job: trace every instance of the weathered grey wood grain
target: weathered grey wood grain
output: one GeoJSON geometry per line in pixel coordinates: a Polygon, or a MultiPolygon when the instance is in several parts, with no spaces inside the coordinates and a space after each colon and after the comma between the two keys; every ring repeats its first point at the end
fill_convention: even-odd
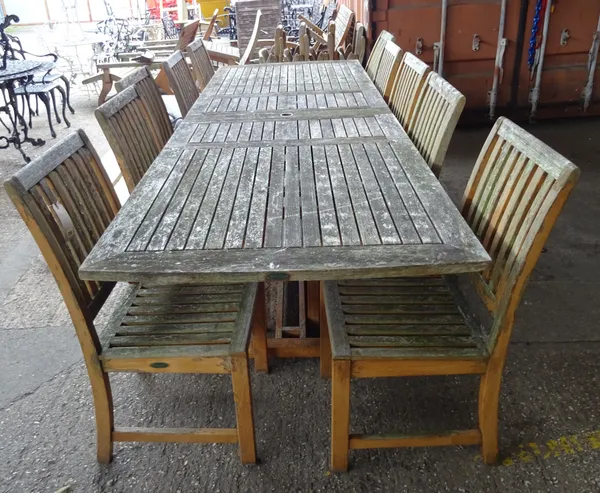
{"type": "MultiPolygon", "coordinates": [[[[217,71],[149,172],[146,205],[134,193],[81,269],[82,275],[100,279],[168,282],[211,282],[225,279],[229,282],[283,278],[308,280],[417,274],[422,275],[475,270],[487,264],[488,258],[444,192],[358,62],[323,62],[230,66],[217,71]]],[[[343,288],[351,291],[343,296],[361,296],[351,285],[343,288]]]]}
{"type": "Polygon", "coordinates": [[[205,195],[218,158],[220,154],[219,149],[212,149],[208,153],[187,200],[180,214],[167,245],[167,249],[172,250],[180,250],[184,249],[189,235],[205,195]]]}
{"type": "Polygon", "coordinates": [[[157,284],[189,283],[195,278],[207,283],[226,280],[232,282],[262,281],[284,274],[291,280],[317,280],[430,275],[482,271],[489,263],[488,258],[474,256],[471,251],[446,245],[431,244],[427,245],[404,245],[400,248],[396,245],[377,246],[373,249],[361,246],[285,248],[262,248],[219,250],[197,250],[188,249],[178,252],[127,252],[96,260],[93,255],[86,259],[87,268],[80,270],[82,277],[88,277],[90,271],[96,280],[136,281],[153,282],[157,284]]]}
{"type": "MultiPolygon", "coordinates": [[[[226,148],[221,154],[217,162],[203,201],[187,241],[186,248],[193,249],[199,249],[203,248],[210,230],[211,225],[216,211],[219,206],[219,199],[223,191],[223,187],[227,178],[229,169],[232,162],[234,151],[226,148]]],[[[230,191],[226,190],[224,197],[231,197],[230,191]]]]}

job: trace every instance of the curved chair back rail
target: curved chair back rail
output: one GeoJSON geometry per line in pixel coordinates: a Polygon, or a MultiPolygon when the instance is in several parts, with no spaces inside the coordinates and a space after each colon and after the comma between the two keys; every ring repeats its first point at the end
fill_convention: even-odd
{"type": "Polygon", "coordinates": [[[402,49],[392,41],[388,41],[385,46],[373,82],[386,101],[388,101],[391,93],[394,80],[398,71],[402,56],[402,49]]]}
{"type": "Polygon", "coordinates": [[[162,141],[167,142],[173,133],[173,128],[164,102],[159,89],[148,67],[142,67],[114,84],[118,93],[133,85],[142,100],[146,105],[149,111],[152,122],[156,127],[162,141]]]}
{"type": "Polygon", "coordinates": [[[138,93],[135,87],[128,87],[95,110],[96,117],[115,155],[125,181],[131,193],[165,145],[166,141],[156,126],[147,106],[138,93]]]}
{"type": "MultiPolygon", "coordinates": [[[[70,315],[81,346],[91,384],[96,418],[98,461],[111,461],[114,441],[239,443],[241,463],[256,463],[256,455],[247,351],[251,330],[264,330],[264,287],[254,284],[163,286],[130,284],[123,287],[121,299],[103,332],[98,333],[93,321],[115,284],[80,280],[78,269],[120,209],[118,200],[96,152],[83,131],[79,130],[61,141],[22,169],[4,184],[7,192],[35,239],[57,283],[70,315]],[[237,426],[233,428],[115,428],[111,387],[108,375],[110,371],[231,374],[237,426]]],[[[262,349],[264,368],[267,353],[265,345],[262,349]]],[[[135,89],[127,88],[121,94],[135,89]]]]}
{"type": "Polygon", "coordinates": [[[390,108],[405,129],[409,126],[421,89],[425,83],[426,78],[429,71],[429,66],[423,62],[410,52],[406,52],[403,57],[396,75],[391,91],[389,103],[390,108]]]}
{"type": "Polygon", "coordinates": [[[181,51],[175,51],[163,64],[163,68],[168,78],[169,84],[176,98],[182,117],[185,117],[192,106],[199,96],[199,92],[187,62],[181,51]]]}
{"type": "Polygon", "coordinates": [[[384,30],[379,35],[376,40],[367,62],[366,69],[367,73],[372,80],[374,80],[382,56],[384,52],[384,49],[388,41],[395,41],[395,36],[389,32],[384,30]]]}
{"type": "Polygon", "coordinates": [[[568,160],[509,120],[500,118],[492,130],[480,154],[465,191],[462,208],[462,214],[493,260],[487,271],[473,276],[478,293],[490,312],[487,327],[481,324],[474,309],[465,300],[478,301],[460,292],[465,286],[452,277],[439,277],[330,281],[323,282],[321,349],[321,375],[332,377],[331,459],[333,471],[347,470],[350,449],[480,444],[483,461],[488,464],[495,463],[498,455],[498,408],[501,379],[515,316],[527,281],[541,253],[542,248],[579,176],[579,169],[568,160]],[[477,426],[472,429],[404,435],[393,434],[385,435],[349,434],[351,378],[446,375],[479,374],[480,378],[477,426]]]}
{"type": "Polygon", "coordinates": [[[202,92],[210,81],[214,74],[214,69],[208,53],[201,39],[197,39],[187,47],[187,54],[191,61],[193,73],[200,91],[202,92]]]}
{"type": "Polygon", "coordinates": [[[407,129],[407,133],[436,176],[439,177],[449,144],[466,101],[465,96],[435,72],[431,72],[428,77],[418,97],[413,116],[407,129]]]}

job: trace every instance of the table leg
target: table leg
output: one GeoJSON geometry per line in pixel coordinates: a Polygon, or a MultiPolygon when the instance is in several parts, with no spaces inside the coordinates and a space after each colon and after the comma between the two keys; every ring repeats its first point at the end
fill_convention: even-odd
{"type": "Polygon", "coordinates": [[[112,77],[110,73],[110,69],[103,69],[102,88],[98,98],[98,106],[102,105],[106,100],[107,95],[111,90],[113,85],[113,81],[112,77]]]}
{"type": "Polygon", "coordinates": [[[321,301],[320,292],[320,281],[307,281],[306,284],[307,319],[307,337],[318,337],[320,333],[320,305],[321,301]]]}

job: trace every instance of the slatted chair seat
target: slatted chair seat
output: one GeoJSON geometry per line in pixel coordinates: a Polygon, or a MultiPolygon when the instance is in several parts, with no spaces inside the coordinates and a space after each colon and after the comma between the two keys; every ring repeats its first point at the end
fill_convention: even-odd
{"type": "Polygon", "coordinates": [[[486,271],[460,280],[470,279],[476,301],[487,309],[488,324],[477,323],[474,315],[480,311],[461,301],[465,292],[447,278],[403,279],[324,282],[321,314],[321,371],[323,376],[332,376],[331,464],[334,472],[348,469],[348,454],[350,449],[480,444],[483,461],[488,464],[495,463],[498,453],[498,408],[501,379],[515,316],[528,279],[541,253],[544,244],[579,176],[579,169],[558,153],[507,119],[500,117],[492,130],[481,152],[464,193],[462,215],[493,260],[486,271]],[[481,376],[480,383],[477,428],[410,435],[376,435],[350,434],[350,378],[446,375],[476,374],[481,376]]]}
{"type": "MultiPolygon", "coordinates": [[[[91,385],[96,418],[97,442],[97,457],[100,462],[109,462],[113,454],[113,444],[118,441],[159,442],[238,443],[241,463],[256,463],[256,456],[252,404],[247,354],[251,331],[264,332],[264,289],[263,284],[182,286],[126,285],[124,296],[103,332],[96,329],[94,320],[116,284],[108,282],[81,281],[78,270],[118,212],[119,203],[111,183],[97,154],[84,132],[80,130],[64,139],[16,173],[5,185],[6,191],[32,233],[57,283],[71,317],[82,351],[91,385]],[[231,374],[236,414],[236,428],[127,428],[115,426],[111,387],[108,372],[184,373],[231,374]]],[[[120,94],[135,90],[131,86],[120,94]]]]}
{"type": "Polygon", "coordinates": [[[174,286],[130,285],[123,297],[123,302],[110,319],[102,336],[102,352],[100,356],[108,372],[124,368],[145,371],[148,364],[155,369],[168,368],[175,363],[181,364],[181,358],[214,358],[212,368],[218,370],[218,365],[223,365],[223,373],[227,370],[232,355],[239,351],[239,343],[247,346],[249,333],[245,332],[249,323],[243,311],[243,307],[254,301],[256,285],[220,285],[174,286]]]}
{"type": "Polygon", "coordinates": [[[328,301],[328,319],[340,321],[336,327],[341,333],[343,345],[340,349],[352,359],[361,360],[394,358],[392,359],[418,361],[432,359],[460,360],[464,359],[485,362],[489,356],[481,331],[481,327],[470,317],[466,317],[461,310],[462,299],[449,279],[442,277],[330,281],[324,284],[324,291],[328,301]]]}

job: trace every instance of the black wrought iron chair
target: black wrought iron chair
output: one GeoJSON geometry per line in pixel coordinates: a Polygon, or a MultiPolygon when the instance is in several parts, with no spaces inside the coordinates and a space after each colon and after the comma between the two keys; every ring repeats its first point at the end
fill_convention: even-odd
{"type": "Polygon", "coordinates": [[[39,115],[38,101],[41,100],[46,108],[49,126],[52,137],[56,137],[56,133],[53,127],[50,106],[50,100],[52,100],[56,121],[62,123],[56,107],[56,90],[62,95],[62,117],[66,125],[70,128],[70,123],[66,116],[66,106],[74,114],[74,110],[70,103],[70,83],[67,77],[56,71],[57,54],[51,53],[40,55],[34,54],[25,50],[19,38],[6,32],[5,29],[12,23],[20,22],[17,15],[8,15],[0,26],[0,40],[3,50],[2,66],[5,66],[7,60],[31,59],[46,60],[42,62],[33,77],[29,79],[22,85],[15,88],[15,95],[21,97],[24,109],[26,104],[29,115],[28,124],[32,128],[32,115],[39,115]],[[36,105],[34,111],[30,99],[31,95],[35,96],[36,105]]]}

